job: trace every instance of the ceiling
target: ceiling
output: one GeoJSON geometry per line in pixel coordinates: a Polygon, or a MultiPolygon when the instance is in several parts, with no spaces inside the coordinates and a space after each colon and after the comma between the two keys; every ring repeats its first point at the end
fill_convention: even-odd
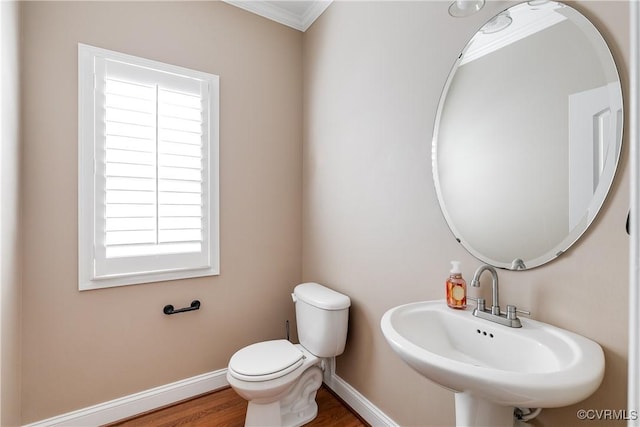
{"type": "Polygon", "coordinates": [[[285,0],[281,1],[261,0],[222,0],[227,3],[264,17],[303,32],[307,30],[311,25],[324,11],[333,0],[285,0]]]}

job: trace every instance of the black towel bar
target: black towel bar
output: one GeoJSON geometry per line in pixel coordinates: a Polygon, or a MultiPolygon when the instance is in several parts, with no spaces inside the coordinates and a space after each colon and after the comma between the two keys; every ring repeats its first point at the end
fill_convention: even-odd
{"type": "Polygon", "coordinates": [[[173,305],[165,305],[163,309],[164,314],[169,315],[185,312],[197,310],[200,308],[200,304],[201,304],[199,300],[194,300],[189,307],[185,307],[180,309],[175,310],[173,305]]]}

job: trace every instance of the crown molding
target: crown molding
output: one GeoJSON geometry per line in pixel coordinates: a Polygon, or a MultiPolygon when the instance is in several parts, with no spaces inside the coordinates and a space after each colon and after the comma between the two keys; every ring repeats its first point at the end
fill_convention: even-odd
{"type": "Polygon", "coordinates": [[[327,7],[331,4],[332,0],[309,0],[304,2],[309,4],[305,11],[302,13],[295,12],[292,8],[281,7],[287,2],[279,1],[251,0],[223,0],[224,2],[290,27],[302,32],[305,32],[311,25],[324,11],[327,7]]]}
{"type": "Polygon", "coordinates": [[[484,27],[480,29],[472,39],[462,57],[459,64],[460,66],[498,50],[538,32],[539,32],[568,19],[560,12],[565,6],[552,3],[544,3],[537,7],[534,14],[526,13],[531,10],[517,9],[510,9],[510,16],[512,20],[512,24],[500,31],[486,34],[482,31],[484,27]]]}

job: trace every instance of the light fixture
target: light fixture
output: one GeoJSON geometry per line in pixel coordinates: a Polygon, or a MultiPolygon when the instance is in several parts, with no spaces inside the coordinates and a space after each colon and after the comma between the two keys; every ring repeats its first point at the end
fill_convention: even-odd
{"type": "Polygon", "coordinates": [[[510,26],[513,21],[508,11],[506,11],[496,16],[488,22],[480,29],[483,34],[493,34],[503,30],[510,26]]]}
{"type": "Polygon", "coordinates": [[[536,7],[541,6],[549,2],[549,0],[531,0],[527,2],[531,7],[536,7]]]}
{"type": "Polygon", "coordinates": [[[485,5],[485,0],[457,0],[450,5],[448,10],[450,15],[454,17],[466,17],[471,15],[479,11],[485,5]]]}

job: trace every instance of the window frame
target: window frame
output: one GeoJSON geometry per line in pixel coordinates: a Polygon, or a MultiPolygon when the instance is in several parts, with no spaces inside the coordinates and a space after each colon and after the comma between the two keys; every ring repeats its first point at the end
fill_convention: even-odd
{"type": "MultiPolygon", "coordinates": [[[[78,286],[81,291],[86,290],[216,275],[220,275],[219,210],[219,77],[215,75],[79,43],[78,48],[78,273],[78,286]],[[98,175],[106,149],[104,143],[106,137],[99,135],[105,123],[96,118],[97,103],[103,95],[96,90],[96,69],[101,60],[119,61],[134,66],[202,81],[207,86],[206,125],[203,142],[204,152],[202,157],[204,178],[203,202],[203,245],[206,252],[205,262],[197,267],[182,267],[179,262],[169,269],[159,268],[143,271],[97,275],[96,270],[96,253],[104,253],[104,237],[100,238],[99,222],[103,221],[104,214],[98,215],[99,210],[104,208],[104,201],[99,198],[107,188],[102,184],[106,175],[98,175]]],[[[179,259],[184,254],[169,254],[140,257],[136,258],[156,259],[158,264],[163,260],[179,259]]]]}

